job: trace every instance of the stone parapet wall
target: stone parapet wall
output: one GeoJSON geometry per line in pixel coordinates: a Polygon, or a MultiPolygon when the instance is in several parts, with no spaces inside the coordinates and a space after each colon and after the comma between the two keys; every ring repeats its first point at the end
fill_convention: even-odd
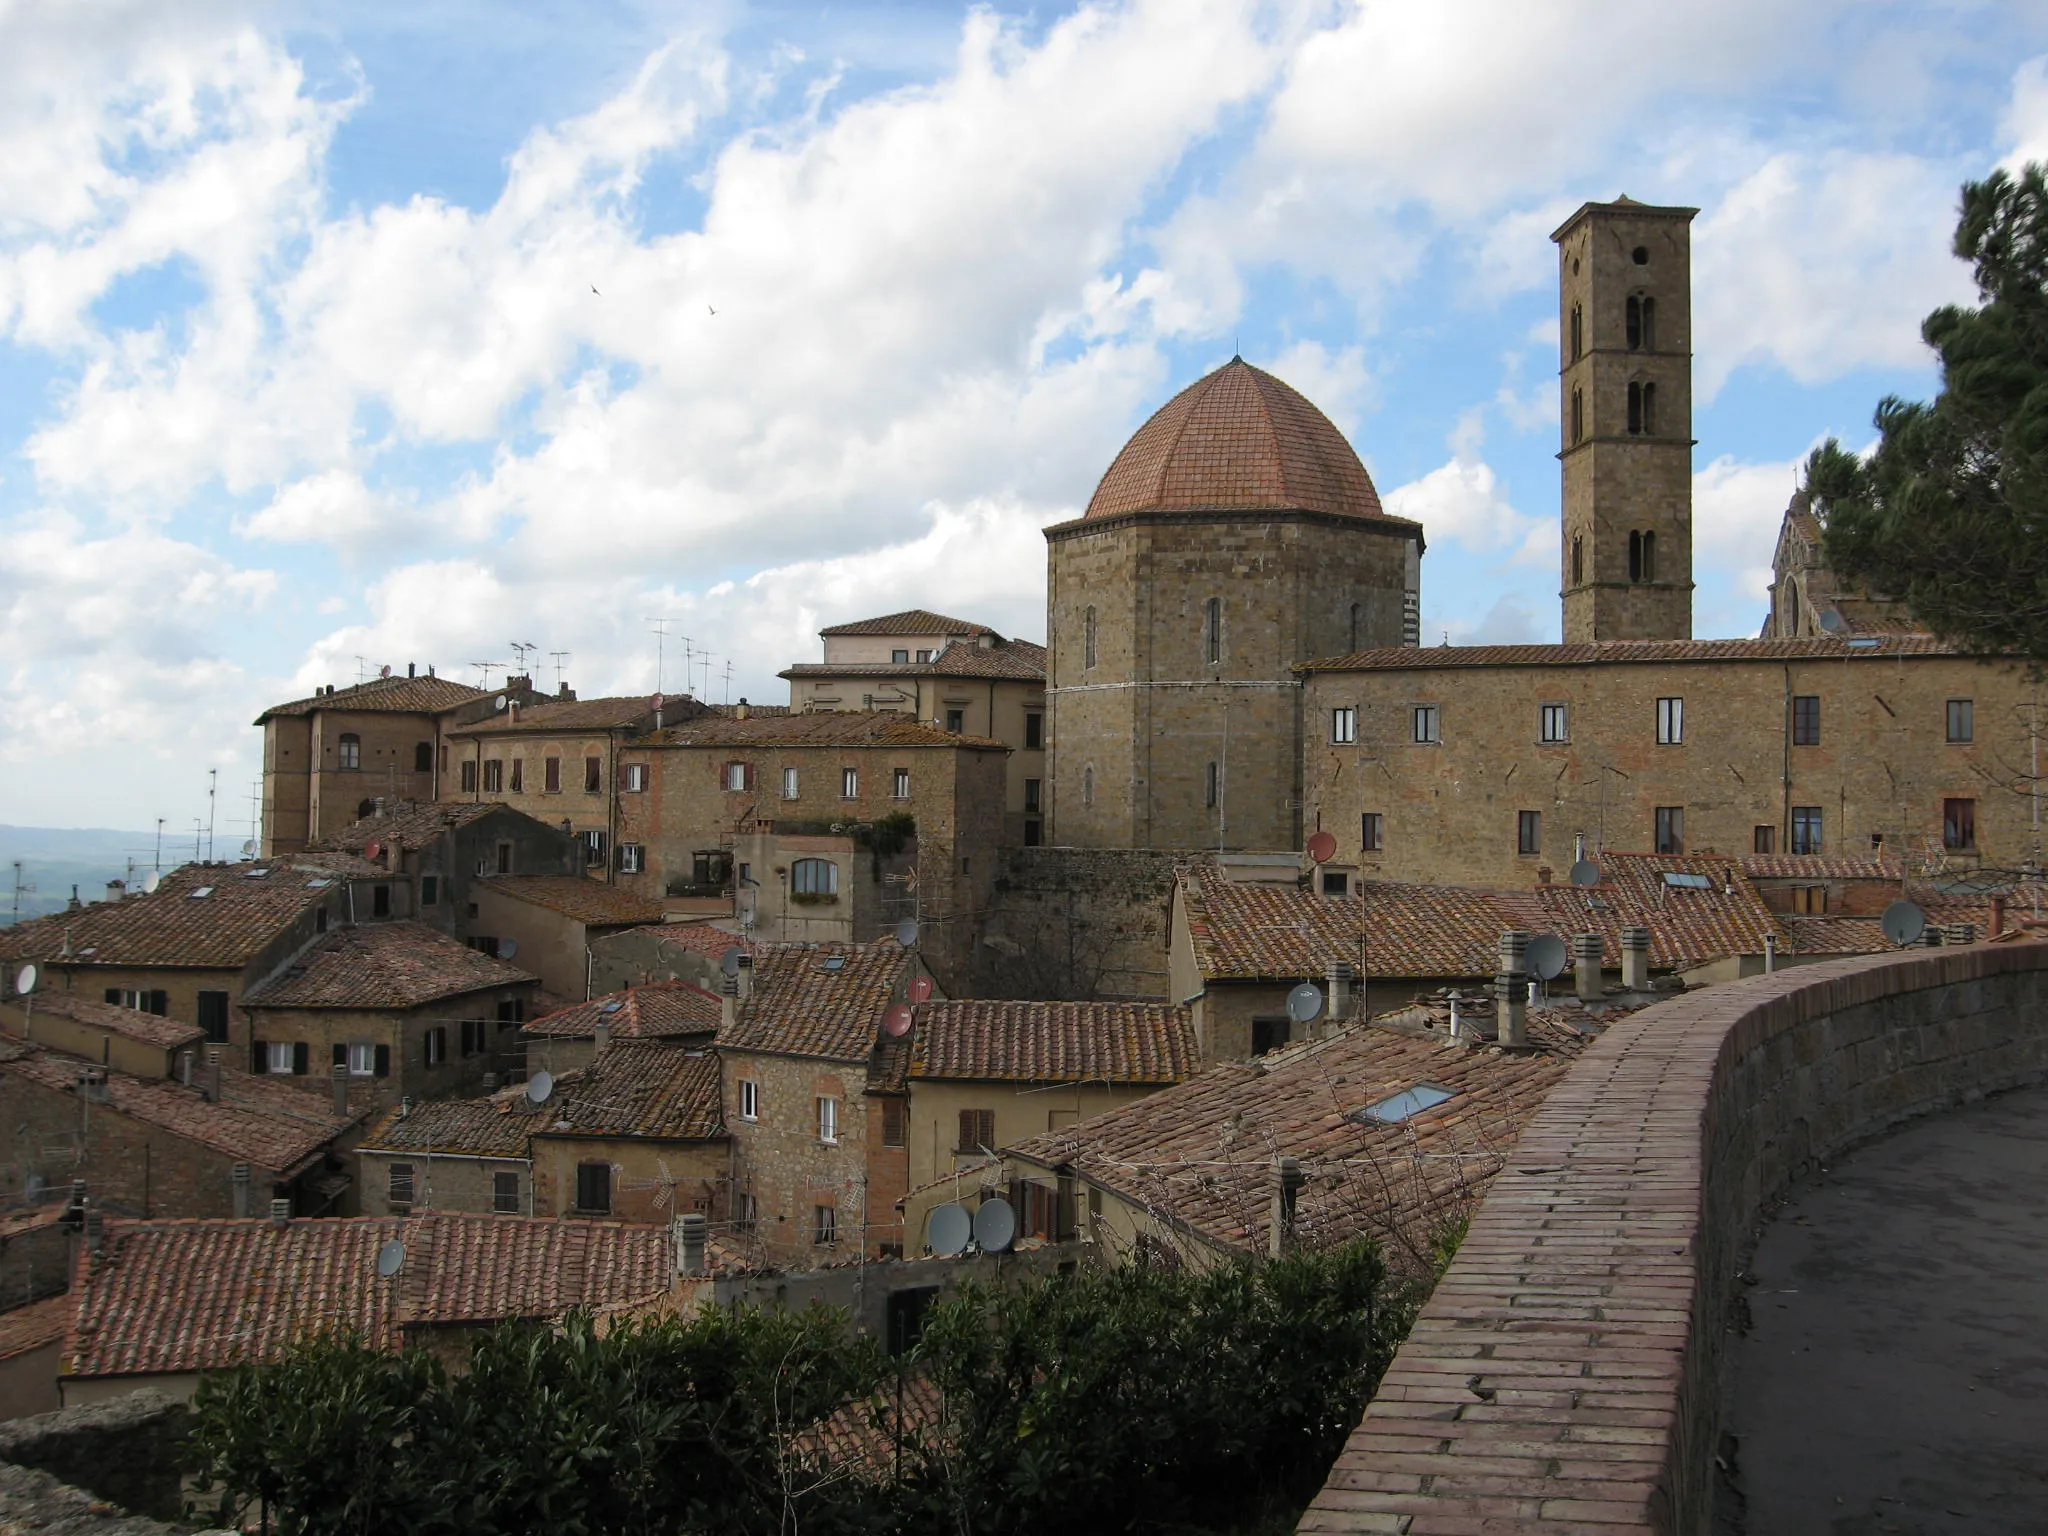
{"type": "Polygon", "coordinates": [[[1815,1162],[1910,1117],[2048,1077],[2048,943],[2004,943],[1843,960],[1706,989],[1635,1014],[1591,1046],[1535,1116],[1488,1194],[1465,1240],[1299,1529],[1305,1532],[1386,1532],[1436,1536],[1492,1531],[1704,1532],[1709,1528],[1724,1339],[1741,1260],[1764,1202],[1815,1162]]]}
{"type": "MultiPolygon", "coordinates": [[[[77,1497],[77,1488],[139,1516],[176,1520],[182,1513],[182,1479],[192,1416],[187,1406],[160,1392],[144,1389],[110,1401],[81,1405],[0,1424],[0,1473],[27,1468],[73,1487],[57,1488],[39,1478],[10,1477],[0,1489],[0,1531],[47,1528],[24,1520],[19,1526],[8,1523],[10,1514],[20,1520],[24,1512],[13,1507],[16,1499],[49,1506],[49,1512],[85,1513],[72,1505],[91,1505],[95,1513],[105,1513],[104,1507],[77,1497]]],[[[150,1520],[108,1525],[108,1531],[139,1532],[161,1529],[150,1520]]],[[[98,1525],[81,1524],[77,1530],[100,1530],[98,1525]]]]}

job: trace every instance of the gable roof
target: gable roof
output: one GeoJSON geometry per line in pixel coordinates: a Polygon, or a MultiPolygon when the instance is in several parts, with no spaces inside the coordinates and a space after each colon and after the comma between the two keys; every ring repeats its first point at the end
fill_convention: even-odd
{"type": "Polygon", "coordinates": [[[245,1008],[363,1008],[408,1009],[443,998],[486,989],[535,981],[530,974],[458,942],[421,922],[394,921],[347,927],[330,932],[278,974],[246,993],[241,1002],[245,1008]]]}
{"type": "Polygon", "coordinates": [[[453,801],[437,802],[402,800],[387,803],[384,810],[358,819],[321,839],[315,846],[321,850],[360,852],[372,841],[396,841],[406,847],[419,847],[443,835],[500,810],[521,814],[502,803],[453,801]]]}
{"type": "Polygon", "coordinates": [[[734,716],[706,715],[681,726],[648,733],[629,744],[640,747],[711,747],[750,748],[827,746],[911,748],[927,747],[1009,751],[1007,744],[991,739],[951,733],[894,711],[817,711],[793,714],[734,716]]]}
{"type": "Polygon", "coordinates": [[[309,715],[318,710],[357,712],[441,713],[485,696],[486,691],[448,679],[431,675],[407,677],[383,677],[267,708],[252,722],[259,726],[274,718],[309,715]]]}
{"type": "Polygon", "coordinates": [[[101,1254],[82,1260],[65,1355],[72,1374],[87,1377],[205,1371],[272,1357],[287,1344],[322,1330],[353,1330],[374,1348],[396,1349],[409,1326],[557,1316],[575,1307],[611,1305],[664,1293],[671,1284],[673,1261],[668,1229],[601,1222],[430,1212],[403,1217],[294,1220],[279,1227],[266,1220],[108,1221],[101,1254]],[[404,1266],[392,1280],[377,1274],[378,1252],[393,1239],[404,1243],[404,1266]]]}
{"type": "Polygon", "coordinates": [[[609,1024],[612,1040],[657,1039],[714,1033],[720,1026],[723,1003],[717,995],[684,981],[650,982],[574,1004],[523,1024],[520,1033],[529,1038],[594,1038],[599,1024],[609,1024]]]}
{"type": "Polygon", "coordinates": [[[763,945],[756,951],[751,996],[738,1005],[734,1026],[720,1035],[721,1049],[812,1057],[851,1063],[867,1061],[877,1041],[884,1011],[895,998],[908,971],[909,953],[890,938],[863,945],[830,948],[791,944],[763,945]]]}
{"type": "MultiPolygon", "coordinates": [[[[55,1016],[169,1051],[187,1048],[205,1040],[205,1032],[198,1027],[165,1017],[102,1001],[79,994],[52,989],[33,993],[28,1008],[36,1018],[55,1016]]],[[[17,1005],[25,1000],[16,997],[17,1005]]]]}
{"type": "Polygon", "coordinates": [[[926,1003],[915,1008],[914,1045],[908,1075],[913,1080],[950,1079],[1027,1082],[1105,1082],[1117,1084],[1152,1085],[1180,1082],[1197,1070],[1199,1059],[1187,1006],[1155,1003],[964,1000],[926,1003]]]}
{"type": "Polygon", "coordinates": [[[925,610],[913,609],[879,617],[827,626],[819,631],[821,636],[898,636],[928,638],[958,635],[974,636],[997,633],[980,623],[948,617],[925,610]]]}
{"type": "Polygon", "coordinates": [[[388,1111],[370,1127],[355,1149],[357,1153],[433,1153],[519,1159],[529,1157],[529,1137],[539,1121],[538,1107],[529,1112],[521,1106],[527,1095],[523,1084],[483,1099],[428,1100],[407,1110],[399,1106],[388,1111]]]}
{"type": "Polygon", "coordinates": [[[224,969],[237,969],[247,964],[326,897],[339,876],[316,855],[297,855],[251,864],[187,864],[164,875],[156,892],[130,895],[117,902],[96,903],[0,929],[0,958],[57,961],[62,965],[224,969]]]}
{"type": "Polygon", "coordinates": [[[957,643],[948,645],[928,662],[831,662],[794,664],[777,675],[786,679],[817,678],[958,677],[1008,679],[1043,683],[1046,673],[1046,648],[1032,642],[1012,639],[987,646],[957,643]]]}
{"type": "Polygon", "coordinates": [[[670,923],[651,923],[603,936],[593,943],[603,943],[632,936],[647,936],[663,947],[671,946],[713,958],[719,958],[734,946],[751,953],[755,946],[753,942],[741,935],[719,927],[707,920],[670,923]]]}
{"type": "MultiPolygon", "coordinates": [[[[495,714],[447,733],[452,737],[491,736],[555,731],[588,733],[615,730],[643,729],[650,725],[656,707],[654,695],[540,702],[495,714]]],[[[687,694],[665,697],[662,707],[668,718],[700,713],[707,707],[687,694]]]]}
{"type": "Polygon", "coordinates": [[[533,1134],[543,1136],[700,1140],[724,1137],[719,1059],[712,1051],[665,1043],[613,1042],[580,1071],[565,1077],[564,1084],[550,1099],[533,1134]]]}
{"type": "Polygon", "coordinates": [[[663,910],[662,903],[627,889],[579,875],[494,875],[481,882],[489,889],[551,911],[588,926],[659,923],[663,910]]]}

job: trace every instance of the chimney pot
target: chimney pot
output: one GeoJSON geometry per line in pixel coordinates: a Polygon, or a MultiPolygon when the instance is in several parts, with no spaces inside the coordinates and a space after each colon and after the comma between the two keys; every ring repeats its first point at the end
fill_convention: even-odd
{"type": "Polygon", "coordinates": [[[1650,952],[1651,930],[1646,926],[1632,925],[1623,927],[1620,931],[1622,950],[1622,983],[1625,989],[1633,992],[1650,990],[1650,952]]]}
{"type": "Polygon", "coordinates": [[[194,1069],[194,1054],[190,1049],[178,1052],[178,1076],[183,1085],[189,1088],[193,1085],[194,1069]]]}
{"type": "Polygon", "coordinates": [[[251,1182],[251,1167],[247,1162],[233,1164],[232,1172],[232,1214],[239,1219],[246,1219],[250,1214],[249,1205],[251,1182]]]}
{"type": "Polygon", "coordinates": [[[677,1267],[680,1274],[691,1276],[701,1276],[707,1272],[706,1254],[708,1221],[703,1213],[687,1212],[679,1215],[676,1222],[677,1234],[677,1267]]]}
{"type": "Polygon", "coordinates": [[[412,678],[416,676],[416,664],[409,661],[407,674],[408,678],[412,678]]]}
{"type": "Polygon", "coordinates": [[[287,1198],[273,1198],[270,1203],[270,1218],[272,1226],[280,1228],[287,1226],[291,1222],[293,1213],[291,1200],[287,1198]]]}
{"type": "Polygon", "coordinates": [[[747,719],[750,715],[750,706],[747,698],[743,697],[739,700],[734,716],[739,719],[747,719]]]}
{"type": "Polygon", "coordinates": [[[1500,1046],[1515,1048],[1527,1046],[1526,1017],[1529,987],[1526,974],[1504,971],[1495,978],[1497,1012],[1496,1037],[1500,1046]]]}
{"type": "Polygon", "coordinates": [[[1993,895],[1990,900],[1989,929],[1988,938],[1996,939],[2004,930],[2004,923],[2006,908],[2006,901],[2003,895],[1993,895]]]}
{"type": "Polygon", "coordinates": [[[1764,941],[1764,968],[1766,974],[1773,974],[1778,967],[1778,939],[1776,934],[1766,934],[1764,941]]]}
{"type": "Polygon", "coordinates": [[[1604,946],[1602,935],[1595,933],[1575,935],[1572,942],[1575,970],[1575,989],[1580,1001],[1597,1001],[1604,996],[1602,969],[1604,946]]]}

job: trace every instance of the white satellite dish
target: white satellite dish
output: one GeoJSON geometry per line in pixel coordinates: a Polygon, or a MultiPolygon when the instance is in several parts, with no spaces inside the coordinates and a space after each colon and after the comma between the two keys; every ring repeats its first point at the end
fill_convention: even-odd
{"type": "Polygon", "coordinates": [[[1926,927],[1926,913],[1912,901],[1900,900],[1888,906],[1881,918],[1881,930],[1894,945],[1905,946],[1914,944],[1922,938],[1926,927]]]}
{"type": "Polygon", "coordinates": [[[737,978],[740,969],[743,950],[735,945],[725,950],[721,958],[720,965],[722,974],[728,978],[737,978]]]}
{"type": "Polygon", "coordinates": [[[919,933],[919,926],[916,918],[904,918],[898,925],[895,932],[896,940],[901,947],[910,948],[917,944],[919,933]]]}
{"type": "Polygon", "coordinates": [[[941,1256],[956,1255],[963,1252],[973,1235],[973,1222],[965,1207],[957,1203],[949,1203],[935,1208],[931,1213],[928,1226],[929,1245],[934,1253],[941,1256]]]}
{"type": "Polygon", "coordinates": [[[544,1104],[554,1091],[555,1083],[554,1076],[545,1069],[534,1074],[529,1080],[527,1086],[527,1097],[530,1103],[536,1105],[544,1104]]]}
{"type": "Polygon", "coordinates": [[[247,839],[241,846],[241,853],[244,858],[253,858],[257,852],[257,842],[253,839],[247,839]]]}
{"type": "Polygon", "coordinates": [[[18,995],[28,995],[34,991],[39,978],[39,969],[34,963],[21,965],[15,976],[15,990],[18,995]]]}
{"type": "Polygon", "coordinates": [[[509,700],[506,694],[498,694],[494,700],[494,710],[501,712],[507,709],[509,700]]]}
{"type": "Polygon", "coordinates": [[[1568,956],[1567,948],[1562,938],[1551,934],[1541,934],[1532,939],[1526,949],[1525,960],[1529,973],[1546,982],[1556,978],[1565,968],[1568,956]]]}
{"type": "Polygon", "coordinates": [[[519,945],[517,940],[513,938],[505,938],[499,942],[499,958],[508,960],[516,956],[519,950],[519,945]]]}
{"type": "Polygon", "coordinates": [[[1581,859],[1575,862],[1569,872],[1569,882],[1575,886],[1586,887],[1596,885],[1600,882],[1601,872],[1596,864],[1590,860],[1581,859]]]}
{"type": "Polygon", "coordinates": [[[972,1224],[974,1240],[981,1249],[987,1252],[1001,1252],[1008,1249],[1016,1236],[1017,1222],[1014,1210],[1006,1200],[998,1197],[984,1200],[974,1214],[972,1224]]]}
{"type": "Polygon", "coordinates": [[[406,1249],[403,1241],[394,1239],[383,1244],[379,1251],[376,1262],[378,1274],[385,1279],[397,1276],[403,1265],[406,1257],[406,1249]]]}
{"type": "Polygon", "coordinates": [[[153,870],[145,876],[143,883],[143,890],[147,893],[153,893],[160,887],[162,878],[159,872],[153,870]]]}
{"type": "Polygon", "coordinates": [[[1322,1011],[1324,999],[1321,990],[1312,983],[1304,981],[1290,992],[1286,1000],[1286,1008],[1290,1019],[1296,1023],[1305,1024],[1315,1019],[1322,1011]]]}

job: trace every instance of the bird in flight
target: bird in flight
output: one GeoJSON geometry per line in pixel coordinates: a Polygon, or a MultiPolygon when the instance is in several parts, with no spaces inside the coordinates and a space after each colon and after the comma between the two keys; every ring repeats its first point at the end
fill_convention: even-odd
{"type": "Polygon", "coordinates": [[[594,295],[602,296],[601,295],[594,285],[592,285],[591,290],[594,295]]]}
{"type": "Polygon", "coordinates": [[[710,315],[715,316],[716,312],[715,308],[707,304],[707,309],[710,315]]]}

